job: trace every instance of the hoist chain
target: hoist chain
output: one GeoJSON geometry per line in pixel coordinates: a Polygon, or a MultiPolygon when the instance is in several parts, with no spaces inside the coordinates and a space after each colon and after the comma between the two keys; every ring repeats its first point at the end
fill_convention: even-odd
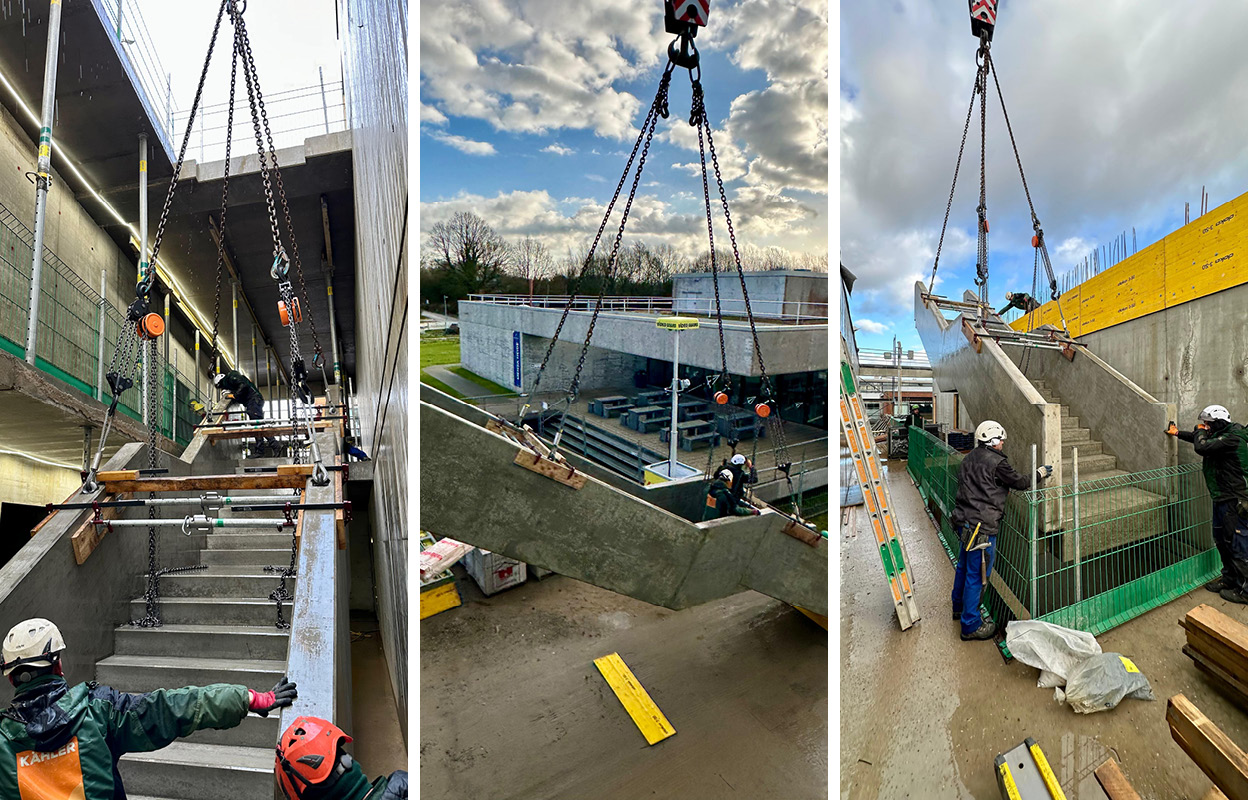
{"type": "MultiPolygon", "coordinates": [[[[577,277],[582,277],[588,272],[612,212],[619,198],[643,142],[647,140],[647,131],[652,129],[656,114],[666,119],[669,114],[667,98],[671,75],[675,67],[674,63],[669,62],[661,78],[659,86],[611,199],[579,273],[577,277]]],[[[545,370],[577,296],[569,292],[569,297],[537,372],[531,394],[536,395],[545,370]]],[[[520,418],[518,424],[524,421],[520,418]]]]}
{"type": "Polygon", "coordinates": [[[989,300],[988,278],[989,272],[989,250],[986,199],[986,86],[988,69],[989,45],[986,32],[981,37],[981,45],[977,55],[976,91],[980,94],[981,122],[981,151],[979,204],[977,208],[978,224],[977,253],[977,275],[974,283],[979,287],[980,303],[986,306],[989,300]]]}
{"type": "Polygon", "coordinates": [[[283,604],[292,600],[293,596],[289,592],[287,586],[287,580],[296,576],[296,560],[298,541],[296,534],[297,528],[292,528],[291,543],[291,554],[289,566],[285,568],[270,565],[264,567],[264,571],[274,573],[280,573],[279,587],[270,594],[269,599],[275,602],[276,608],[276,619],[275,628],[280,629],[289,629],[291,624],[284,619],[283,604]]]}
{"type": "MultiPolygon", "coordinates": [[[[222,280],[222,275],[224,270],[226,246],[226,221],[228,206],[230,167],[232,151],[232,135],[227,135],[225,146],[225,154],[218,236],[218,252],[215,277],[214,310],[213,315],[210,362],[215,371],[222,372],[219,332],[222,280]]],[[[238,34],[236,28],[232,50],[229,106],[227,114],[227,131],[233,131],[236,96],[236,81],[238,62],[238,34]]],[[[237,341],[234,350],[237,352],[237,341]]]]}
{"type": "Polygon", "coordinates": [[[928,287],[928,293],[934,292],[934,284],[939,261],[948,224],[952,204],[955,194],[956,186],[973,112],[978,91],[978,82],[972,90],[972,96],[969,104],[957,160],[955,164],[955,170],[933,265],[932,277],[928,287]]]}
{"type": "Polygon", "coordinates": [[[697,128],[702,182],[710,252],[710,263],[713,281],[715,309],[721,357],[720,390],[726,392],[730,390],[730,380],[726,360],[726,350],[718,275],[717,258],[715,248],[706,154],[704,143],[704,127],[709,132],[709,121],[706,114],[703,90],[699,79],[693,82],[693,97],[690,121],[697,128]]]}

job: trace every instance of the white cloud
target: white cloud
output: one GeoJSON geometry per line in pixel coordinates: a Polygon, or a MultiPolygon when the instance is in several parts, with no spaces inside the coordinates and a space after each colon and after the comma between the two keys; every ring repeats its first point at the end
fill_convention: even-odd
{"type": "Polygon", "coordinates": [[[882,334],[890,330],[890,325],[885,324],[864,318],[855,320],[856,330],[862,330],[872,334],[882,334]]]}
{"type": "Polygon", "coordinates": [[[422,124],[426,123],[434,125],[442,125],[449,121],[447,117],[435,107],[421,102],[419,112],[419,119],[422,124]]]}
{"type": "Polygon", "coordinates": [[[573,154],[576,151],[572,148],[564,146],[557,142],[554,142],[541,150],[541,152],[550,153],[561,156],[565,156],[573,154]]]}
{"type": "Polygon", "coordinates": [[[469,155],[492,155],[496,153],[494,145],[488,142],[474,140],[458,135],[436,131],[429,134],[434,139],[457,149],[469,155]]]}

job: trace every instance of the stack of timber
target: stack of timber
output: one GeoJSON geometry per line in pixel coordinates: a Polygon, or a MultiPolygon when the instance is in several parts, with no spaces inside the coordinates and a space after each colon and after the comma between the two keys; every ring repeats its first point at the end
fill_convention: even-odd
{"type": "Polygon", "coordinates": [[[1224,733],[1190,701],[1183,694],[1169,698],[1166,717],[1173,738],[1194,762],[1229,800],[1248,800],[1248,756],[1224,733]]]}
{"type": "Polygon", "coordinates": [[[1186,631],[1187,642],[1182,651],[1234,702],[1242,708],[1248,709],[1248,627],[1206,604],[1202,604],[1187,613],[1180,624],[1186,631]]]}

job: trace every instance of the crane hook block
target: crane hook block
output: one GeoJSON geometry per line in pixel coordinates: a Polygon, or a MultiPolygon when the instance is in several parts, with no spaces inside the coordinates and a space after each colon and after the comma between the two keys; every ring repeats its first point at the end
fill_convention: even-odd
{"type": "Polygon", "coordinates": [[[723,405],[727,404],[729,398],[726,392],[717,392],[714,396],[715,403],[718,405],[723,405]]]}
{"type": "Polygon", "coordinates": [[[293,323],[297,324],[303,321],[301,306],[298,297],[291,297],[289,304],[283,300],[279,300],[278,305],[279,314],[283,326],[289,326],[293,323]]]}
{"type": "Polygon", "coordinates": [[[1033,247],[1034,248],[1038,248],[1040,243],[1039,235],[1033,235],[1031,242],[1033,247]]]}
{"type": "Polygon", "coordinates": [[[977,38],[986,38],[986,41],[991,42],[996,23],[998,0],[968,0],[970,12],[972,34],[977,38]]]}
{"type": "Polygon", "coordinates": [[[147,314],[140,318],[137,325],[137,329],[140,336],[147,339],[156,339],[164,333],[165,329],[165,324],[163,318],[158,314],[153,312],[147,314]]]}
{"type": "Polygon", "coordinates": [[[664,0],[665,18],[665,29],[668,34],[686,34],[692,36],[697,34],[689,32],[690,27],[705,27],[708,21],[710,0],[664,0]]]}
{"type": "Polygon", "coordinates": [[[755,409],[756,414],[761,418],[766,418],[770,416],[771,412],[770,405],[764,402],[756,404],[755,409]]]}

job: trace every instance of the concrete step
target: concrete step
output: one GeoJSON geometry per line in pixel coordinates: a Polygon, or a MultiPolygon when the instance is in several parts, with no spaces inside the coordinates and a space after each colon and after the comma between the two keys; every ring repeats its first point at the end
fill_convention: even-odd
{"type": "MultiPolygon", "coordinates": [[[[1117,468],[1117,460],[1115,456],[1107,454],[1085,456],[1081,451],[1079,458],[1079,462],[1081,475],[1117,468]]],[[[1073,465],[1071,459],[1063,459],[1062,464],[1063,475],[1068,474],[1073,465]]]]}
{"type": "Polygon", "coordinates": [[[267,690],[282,677],[286,669],[286,661],[256,660],[248,661],[236,659],[137,655],[112,655],[96,663],[96,681],[120,690],[131,692],[145,692],[160,688],[190,686],[203,686],[220,683],[237,684],[260,690],[267,690]]]}
{"type": "Polygon", "coordinates": [[[209,550],[264,549],[284,549],[289,553],[292,537],[291,532],[276,532],[256,530],[246,532],[234,533],[222,532],[209,534],[207,538],[207,546],[209,550]]]}
{"type": "MultiPolygon", "coordinates": [[[[1119,469],[1112,469],[1086,473],[1082,469],[1083,465],[1081,464],[1080,481],[1081,485],[1105,479],[1127,475],[1127,471],[1119,469]]],[[[1073,482],[1073,474],[1064,474],[1064,485],[1071,485],[1073,482]]]]}
{"type": "MultiPolygon", "coordinates": [[[[199,572],[169,575],[160,580],[161,596],[170,597],[267,598],[278,586],[281,575],[253,567],[246,574],[234,575],[217,575],[211,570],[199,572]]],[[[287,591],[293,595],[296,577],[287,578],[287,591]]]]}
{"type": "Polygon", "coordinates": [[[1090,429],[1076,426],[1069,427],[1063,426],[1061,430],[1062,443],[1065,445],[1069,443],[1078,443],[1091,441],[1091,433],[1090,429]]]}
{"type": "Polygon", "coordinates": [[[1070,440],[1063,436],[1062,447],[1062,455],[1064,460],[1069,460],[1072,455],[1073,448],[1078,447],[1080,460],[1082,464],[1084,458],[1088,456],[1099,455],[1103,453],[1103,444],[1099,441],[1089,439],[1085,441],[1070,440]]]}
{"type": "MultiPolygon", "coordinates": [[[[210,624],[254,626],[276,625],[276,607],[275,602],[263,599],[223,598],[177,598],[167,597],[160,600],[162,622],[169,624],[183,625],[187,624],[198,625],[210,624]]],[[[137,620],[145,613],[144,599],[138,598],[131,602],[131,616],[137,620]]],[[[291,606],[289,602],[284,605],[283,612],[288,623],[291,617],[291,606]]]]}
{"type": "Polygon", "coordinates": [[[211,566],[222,565],[237,566],[241,565],[252,566],[277,565],[287,566],[291,557],[289,549],[242,549],[220,550],[208,549],[201,552],[202,563],[211,566]]]}
{"type": "Polygon", "coordinates": [[[188,653],[210,653],[219,658],[235,658],[249,660],[285,660],[288,653],[289,631],[276,629],[273,618],[267,625],[260,626],[177,624],[166,624],[158,628],[143,628],[129,625],[118,627],[115,632],[114,651],[116,655],[167,656],[182,656],[188,653]]]}
{"type": "Polygon", "coordinates": [[[148,753],[131,753],[122,757],[119,767],[128,793],[158,797],[171,796],[184,800],[271,800],[274,796],[274,757],[272,747],[266,748],[196,744],[178,741],[163,749],[148,753]]]}

